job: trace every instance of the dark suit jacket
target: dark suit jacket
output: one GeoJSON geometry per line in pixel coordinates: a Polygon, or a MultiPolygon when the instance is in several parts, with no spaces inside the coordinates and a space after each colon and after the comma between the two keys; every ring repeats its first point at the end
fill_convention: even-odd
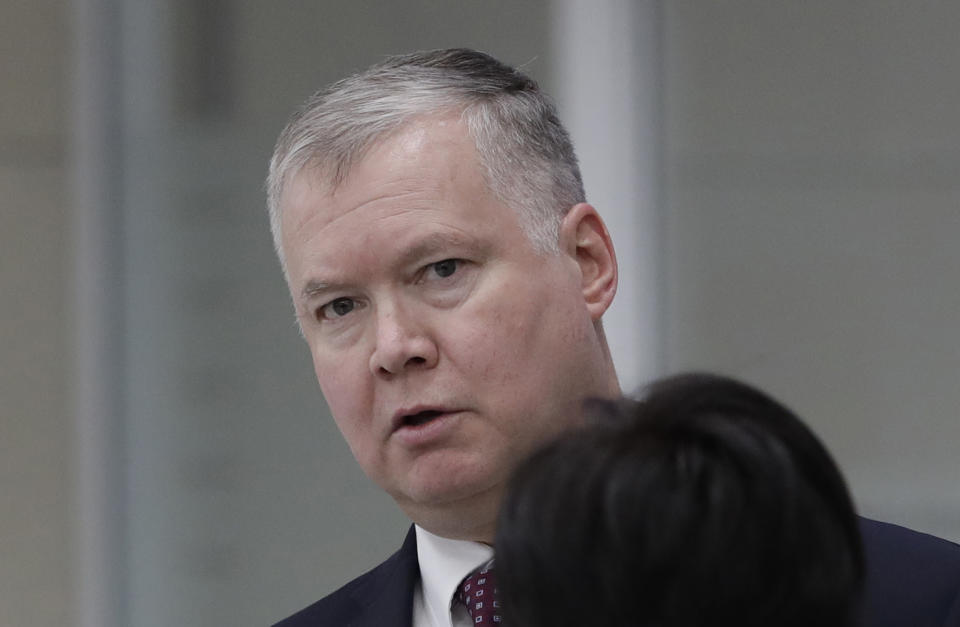
{"type": "Polygon", "coordinates": [[[861,532],[865,549],[866,567],[865,596],[863,610],[863,626],[868,627],[960,627],[960,545],[932,536],[894,525],[861,518],[861,532]]]}
{"type": "MultiPolygon", "coordinates": [[[[894,525],[861,518],[861,529],[865,550],[867,571],[863,614],[865,627],[960,627],[960,545],[894,525]]],[[[383,563],[325,598],[281,622],[275,627],[412,627],[412,599],[419,573],[414,532],[412,526],[400,550],[383,563]]]]}
{"type": "Polygon", "coordinates": [[[275,625],[275,627],[412,627],[412,607],[414,590],[419,577],[419,569],[414,528],[411,526],[401,548],[383,563],[324,598],[275,625]]]}

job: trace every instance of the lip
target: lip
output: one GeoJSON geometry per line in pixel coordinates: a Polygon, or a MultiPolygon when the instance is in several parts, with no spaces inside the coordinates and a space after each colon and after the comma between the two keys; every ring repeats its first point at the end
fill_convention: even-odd
{"type": "Polygon", "coordinates": [[[420,405],[398,410],[393,416],[391,422],[391,435],[407,445],[419,445],[426,444],[442,436],[463,410],[458,408],[428,405],[420,405]],[[407,417],[425,412],[429,412],[437,414],[422,424],[407,424],[407,417]]]}
{"type": "Polygon", "coordinates": [[[391,419],[391,432],[395,432],[404,428],[419,428],[416,426],[407,424],[407,418],[414,415],[429,412],[436,413],[438,418],[445,414],[454,413],[458,410],[452,408],[440,405],[416,405],[414,406],[401,408],[395,412],[391,419]]]}

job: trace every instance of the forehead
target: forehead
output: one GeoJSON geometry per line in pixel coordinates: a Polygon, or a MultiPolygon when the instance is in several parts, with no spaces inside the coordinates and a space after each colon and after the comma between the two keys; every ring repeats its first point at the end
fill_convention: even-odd
{"type": "Polygon", "coordinates": [[[334,184],[326,170],[308,164],[293,175],[284,187],[280,200],[284,232],[299,230],[305,220],[339,217],[338,210],[343,213],[376,200],[380,196],[419,192],[441,192],[458,185],[471,187],[470,193],[487,192],[474,186],[478,183],[483,184],[477,151],[459,115],[448,114],[415,119],[371,146],[359,161],[353,164],[342,182],[334,184]]]}
{"type": "Polygon", "coordinates": [[[416,236],[432,228],[471,231],[488,231],[496,224],[500,237],[511,238],[510,231],[520,232],[516,214],[497,201],[488,189],[474,143],[458,115],[422,119],[407,125],[375,146],[353,167],[340,185],[332,187],[314,171],[304,169],[291,178],[281,198],[283,246],[291,271],[308,261],[326,258],[348,246],[397,246],[399,239],[416,236]]]}

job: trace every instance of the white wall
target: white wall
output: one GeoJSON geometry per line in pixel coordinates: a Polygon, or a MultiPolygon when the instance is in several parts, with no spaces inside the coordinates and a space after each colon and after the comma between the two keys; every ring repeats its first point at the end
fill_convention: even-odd
{"type": "Polygon", "coordinates": [[[662,148],[660,3],[652,0],[612,0],[604,3],[585,0],[558,0],[552,3],[552,59],[557,67],[554,94],[560,113],[576,147],[588,201],[598,209],[610,232],[617,254],[619,281],[616,299],[604,317],[604,328],[624,393],[630,393],[662,371],[664,347],[661,334],[662,286],[660,261],[662,148]]]}
{"type": "Polygon", "coordinates": [[[67,8],[54,1],[0,4],[0,84],[4,87],[0,100],[0,344],[0,625],[56,626],[69,624],[72,553],[70,517],[72,427],[68,417],[72,350],[70,280],[70,214],[67,200],[68,94],[67,73],[70,29],[67,8]]]}
{"type": "Polygon", "coordinates": [[[836,453],[864,513],[960,540],[960,332],[960,123],[955,115],[960,108],[960,44],[954,28],[960,18],[960,5],[943,3],[857,2],[770,3],[741,1],[721,3],[665,2],[666,236],[664,241],[667,290],[664,328],[668,369],[708,368],[739,375],[770,390],[808,419],[836,453]]]}

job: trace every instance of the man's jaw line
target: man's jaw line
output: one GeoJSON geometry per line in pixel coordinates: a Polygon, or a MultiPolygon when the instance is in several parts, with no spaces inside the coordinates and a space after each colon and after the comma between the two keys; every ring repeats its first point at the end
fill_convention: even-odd
{"type": "Polygon", "coordinates": [[[497,516],[505,487],[505,483],[497,483],[475,494],[449,501],[425,504],[416,502],[410,499],[393,495],[395,501],[402,511],[416,524],[432,534],[449,539],[479,542],[492,545],[494,540],[497,516]]]}

